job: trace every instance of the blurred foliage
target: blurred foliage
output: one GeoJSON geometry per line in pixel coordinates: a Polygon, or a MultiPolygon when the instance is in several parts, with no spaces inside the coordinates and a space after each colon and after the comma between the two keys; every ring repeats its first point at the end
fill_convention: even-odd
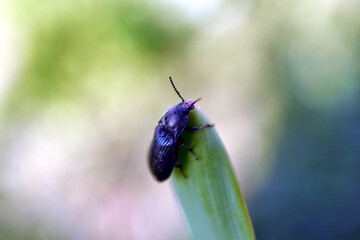
{"type": "MultiPolygon", "coordinates": [[[[360,187],[353,184],[360,181],[360,176],[357,172],[360,167],[360,133],[359,129],[360,115],[359,101],[360,97],[359,43],[360,17],[355,14],[359,9],[359,4],[349,2],[343,5],[337,2],[338,7],[319,9],[314,6],[304,4],[300,9],[296,4],[286,9],[279,8],[285,15],[277,16],[278,24],[273,25],[270,35],[265,33],[268,70],[284,89],[286,102],[280,136],[274,154],[274,165],[262,188],[249,201],[249,207],[258,239],[356,239],[360,237],[360,208],[357,204],[360,200],[360,187]],[[344,24],[350,17],[353,24],[344,24]],[[312,17],[306,17],[310,12],[312,17]]],[[[264,22],[272,21],[265,17],[264,22]]]]}
{"type": "MultiPolygon", "coordinates": [[[[12,3],[17,21],[21,23],[22,33],[22,44],[30,50],[25,53],[24,67],[18,75],[16,83],[8,94],[6,110],[7,114],[27,113],[31,114],[37,109],[42,108],[54,100],[73,101],[78,98],[91,97],[98,94],[98,88],[110,88],[124,79],[115,79],[114,71],[151,71],[151,68],[158,68],[172,55],[177,55],[185,47],[192,31],[172,18],[171,24],[167,23],[154,7],[148,3],[144,2],[112,1],[93,1],[19,1],[12,3]]],[[[126,88],[117,88],[119,94],[126,88]]],[[[130,78],[127,82],[132,82],[130,78]]]]}

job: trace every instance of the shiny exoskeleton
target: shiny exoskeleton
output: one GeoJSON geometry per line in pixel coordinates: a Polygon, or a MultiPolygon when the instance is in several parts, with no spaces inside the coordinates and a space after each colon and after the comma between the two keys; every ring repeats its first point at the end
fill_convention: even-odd
{"type": "MultiPolygon", "coordinates": [[[[195,101],[191,100],[185,102],[175,87],[170,76],[171,85],[182,100],[180,103],[171,107],[167,110],[159,121],[157,127],[156,125],[154,136],[150,147],[149,158],[149,163],[150,169],[154,177],[159,181],[165,181],[171,174],[173,167],[178,166],[176,157],[177,153],[178,143],[180,142],[182,146],[191,152],[195,159],[197,159],[191,148],[187,147],[182,139],[179,138],[180,134],[184,131],[188,119],[188,115],[193,108],[194,110],[194,104],[201,99],[200,98],[195,101]]],[[[207,124],[200,127],[190,127],[189,130],[197,130],[205,127],[209,127],[214,125],[207,124]]]]}

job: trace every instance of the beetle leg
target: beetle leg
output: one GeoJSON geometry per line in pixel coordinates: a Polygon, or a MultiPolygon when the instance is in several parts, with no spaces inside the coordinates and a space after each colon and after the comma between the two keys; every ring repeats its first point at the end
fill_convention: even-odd
{"type": "Polygon", "coordinates": [[[205,124],[199,127],[186,127],[186,130],[193,131],[198,130],[209,127],[213,127],[216,125],[214,124],[205,124]]]}
{"type": "Polygon", "coordinates": [[[186,145],[183,139],[181,138],[178,139],[181,141],[181,146],[183,147],[191,153],[196,160],[199,160],[196,155],[195,155],[193,151],[190,147],[186,146],[186,145]]]}
{"type": "Polygon", "coordinates": [[[177,163],[174,167],[175,167],[179,169],[181,173],[184,178],[187,178],[187,175],[184,173],[182,165],[181,165],[177,163]]]}

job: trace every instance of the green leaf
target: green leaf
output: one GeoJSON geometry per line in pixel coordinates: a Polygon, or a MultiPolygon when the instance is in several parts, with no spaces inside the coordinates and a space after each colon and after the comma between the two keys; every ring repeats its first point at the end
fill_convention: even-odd
{"type": "MultiPolygon", "coordinates": [[[[216,131],[216,127],[212,127],[194,131],[184,131],[181,136],[187,145],[192,148],[199,160],[195,160],[189,151],[179,146],[178,157],[178,161],[182,166],[182,171],[179,169],[175,169],[171,179],[180,204],[189,234],[191,239],[218,239],[255,239],[254,233],[249,215],[228,156],[224,147],[216,131]]],[[[190,114],[187,126],[200,126],[204,124],[211,123],[203,113],[198,109],[194,109],[190,114]]]]}

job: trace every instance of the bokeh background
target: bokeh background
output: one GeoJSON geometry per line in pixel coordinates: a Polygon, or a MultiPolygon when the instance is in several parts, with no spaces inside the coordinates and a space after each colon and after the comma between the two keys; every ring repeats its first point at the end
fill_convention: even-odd
{"type": "Polygon", "coordinates": [[[167,79],[170,74],[184,98],[203,98],[199,105],[214,123],[229,153],[251,216],[258,239],[360,239],[360,2],[355,0],[250,1],[214,0],[207,1],[175,0],[138,1],[106,0],[13,0],[0,3],[0,239],[72,239],[76,240],[149,239],[188,239],[170,182],[159,184],[154,181],[147,168],[146,158],[155,125],[165,110],[179,100],[167,79]]]}

